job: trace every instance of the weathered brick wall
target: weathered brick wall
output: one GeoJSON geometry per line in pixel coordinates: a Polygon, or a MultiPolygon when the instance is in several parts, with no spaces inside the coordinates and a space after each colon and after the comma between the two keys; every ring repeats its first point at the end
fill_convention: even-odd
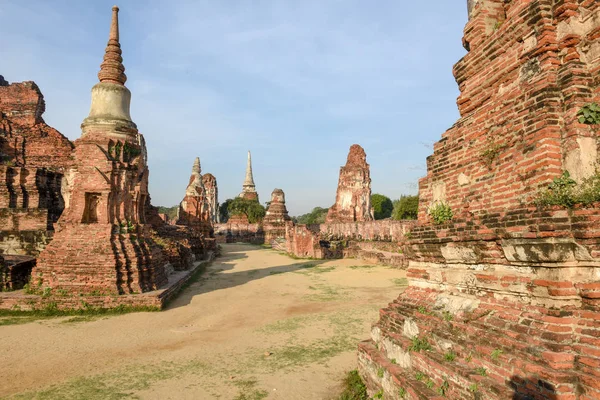
{"type": "Polygon", "coordinates": [[[600,340],[600,204],[563,209],[556,207],[541,209],[531,206],[538,190],[567,169],[577,181],[593,173],[598,159],[598,127],[580,124],[576,115],[583,105],[600,101],[598,70],[600,63],[600,3],[595,1],[497,0],[470,1],[471,10],[464,41],[470,53],[454,67],[461,92],[458,102],[461,118],[434,147],[434,154],[428,158],[428,175],[420,181],[419,224],[411,228],[410,239],[401,245],[408,259],[409,288],[381,312],[370,339],[359,346],[359,370],[372,393],[382,390],[385,398],[400,399],[434,398],[473,399],[567,399],[588,400],[600,398],[600,340]],[[443,201],[453,209],[454,219],[439,225],[432,225],[426,209],[443,201]]]}
{"type": "Polygon", "coordinates": [[[57,170],[63,170],[71,165],[70,154],[73,148],[72,143],[56,130],[45,123],[42,117],[45,107],[44,98],[38,86],[33,82],[22,82],[0,87],[0,150],[5,160],[20,166],[26,166],[30,168],[49,168],[57,170]]]}
{"type": "Polygon", "coordinates": [[[228,243],[243,242],[257,244],[263,244],[265,240],[264,232],[261,224],[255,223],[256,224],[251,224],[246,221],[233,219],[232,217],[227,223],[215,224],[214,227],[214,233],[217,243],[228,243]]]}
{"type": "Polygon", "coordinates": [[[64,208],[62,180],[63,174],[72,162],[70,154],[73,147],[71,142],[57,131],[45,124],[42,115],[45,110],[44,96],[34,82],[19,83],[0,85],[0,165],[0,195],[0,217],[4,223],[0,223],[0,250],[8,254],[20,254],[37,255],[44,247],[52,235],[53,225],[58,219],[64,208]]]}
{"type": "Polygon", "coordinates": [[[471,50],[453,68],[461,92],[457,102],[461,117],[434,146],[434,154],[427,159],[428,173],[420,182],[420,221],[427,221],[427,209],[436,202],[447,202],[456,214],[471,212],[504,210],[530,203],[537,190],[568,169],[573,177],[580,179],[593,172],[598,156],[598,133],[589,126],[579,123],[576,114],[586,104],[600,100],[600,59],[598,3],[594,1],[504,0],[487,0],[478,2],[465,29],[464,39],[471,50]]]}

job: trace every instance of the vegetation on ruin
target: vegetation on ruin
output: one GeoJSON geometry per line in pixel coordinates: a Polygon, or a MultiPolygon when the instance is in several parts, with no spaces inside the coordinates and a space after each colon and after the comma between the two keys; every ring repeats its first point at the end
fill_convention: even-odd
{"type": "Polygon", "coordinates": [[[343,382],[343,391],[337,400],[368,400],[367,389],[361,378],[357,370],[353,370],[348,373],[343,382]]]}
{"type": "Polygon", "coordinates": [[[444,202],[440,202],[430,208],[429,209],[429,214],[431,217],[434,224],[439,225],[445,223],[453,218],[453,212],[450,206],[444,202]]]}
{"type": "Polygon", "coordinates": [[[450,351],[444,354],[444,359],[449,362],[451,362],[455,360],[457,356],[455,355],[457,354],[452,351],[450,351]]]}
{"type": "Polygon", "coordinates": [[[480,160],[489,168],[491,167],[493,163],[497,158],[500,154],[502,150],[508,146],[506,144],[502,144],[491,142],[489,142],[487,146],[479,155],[480,160]]]}
{"type": "Polygon", "coordinates": [[[500,349],[496,349],[492,351],[491,356],[492,360],[498,360],[500,356],[503,352],[504,351],[500,349]]]}
{"type": "Polygon", "coordinates": [[[371,194],[371,204],[373,208],[375,220],[379,220],[391,217],[393,209],[393,204],[390,198],[381,194],[371,194]]]}
{"type": "Polygon", "coordinates": [[[409,351],[419,352],[423,350],[424,351],[430,351],[432,348],[427,338],[421,338],[417,336],[416,336],[411,339],[411,344],[409,347],[409,351]]]}
{"type": "Polygon", "coordinates": [[[570,208],[577,204],[586,205],[600,201],[600,170],[597,170],[595,174],[585,179],[580,184],[571,178],[568,171],[564,171],[560,177],[554,179],[550,185],[539,193],[535,201],[538,206],[551,206],[556,205],[570,208]]]}
{"type": "Polygon", "coordinates": [[[398,199],[393,202],[392,219],[397,220],[412,220],[417,219],[418,213],[418,209],[419,199],[417,195],[403,195],[398,199]]]}
{"type": "Polygon", "coordinates": [[[257,223],[261,222],[266,214],[266,209],[258,201],[245,199],[240,197],[236,197],[236,198],[230,201],[228,199],[227,212],[227,219],[233,216],[240,215],[245,215],[248,219],[249,223],[257,223]]]}
{"type": "Polygon", "coordinates": [[[600,105],[596,103],[591,103],[584,106],[579,110],[577,114],[579,122],[585,124],[591,125],[595,125],[600,124],[600,105]]]}
{"type": "Polygon", "coordinates": [[[477,367],[475,371],[478,375],[483,376],[487,376],[487,369],[484,367],[477,367]]]}
{"type": "Polygon", "coordinates": [[[329,209],[320,207],[315,207],[310,213],[304,214],[294,218],[294,222],[298,224],[320,224],[324,223],[329,209]]]}
{"type": "Polygon", "coordinates": [[[443,383],[441,385],[438,389],[437,391],[439,395],[444,396],[445,396],[449,388],[449,383],[447,379],[444,379],[443,383]]]}
{"type": "Polygon", "coordinates": [[[407,393],[406,389],[405,389],[401,387],[402,388],[399,388],[398,392],[398,396],[403,399],[404,399],[407,394],[407,393]]]}

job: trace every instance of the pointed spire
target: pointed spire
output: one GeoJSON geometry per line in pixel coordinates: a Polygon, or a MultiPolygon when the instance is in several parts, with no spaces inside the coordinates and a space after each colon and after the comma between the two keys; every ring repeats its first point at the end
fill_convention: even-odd
{"type": "Polygon", "coordinates": [[[117,6],[113,6],[112,11],[112,19],[108,43],[106,48],[103,62],[101,65],[101,69],[98,74],[99,81],[123,85],[126,81],[127,77],[124,73],[125,69],[122,63],[123,60],[121,55],[122,53],[119,41],[119,36],[118,13],[119,9],[117,6]]]}
{"type": "Polygon", "coordinates": [[[193,176],[195,174],[201,174],[201,168],[200,161],[199,157],[196,157],[196,158],[193,165],[192,172],[193,176]]]}
{"type": "Polygon", "coordinates": [[[255,186],[253,178],[252,168],[251,159],[251,155],[250,151],[248,151],[248,155],[246,172],[246,176],[243,185],[244,189],[246,189],[246,187],[252,187],[253,190],[255,186]]]}

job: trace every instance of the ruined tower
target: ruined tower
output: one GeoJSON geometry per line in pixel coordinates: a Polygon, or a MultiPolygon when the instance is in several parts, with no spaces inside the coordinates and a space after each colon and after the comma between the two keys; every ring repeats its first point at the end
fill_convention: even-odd
{"type": "Polygon", "coordinates": [[[207,173],[202,176],[203,185],[205,189],[207,200],[209,213],[209,217],[210,221],[214,224],[219,222],[219,213],[218,192],[218,188],[217,181],[214,175],[207,173]]]}
{"type": "Polygon", "coordinates": [[[179,207],[177,224],[191,226],[200,231],[208,237],[210,233],[212,220],[211,211],[203,181],[203,177],[201,171],[200,159],[197,157],[194,162],[191,175],[186,189],[185,196],[179,207]]]}
{"type": "Polygon", "coordinates": [[[278,239],[285,239],[286,227],[286,222],[291,221],[285,203],[285,195],[282,189],[274,189],[271,196],[271,200],[267,209],[266,214],[263,220],[263,228],[265,235],[265,243],[269,244],[278,239]]]}
{"type": "Polygon", "coordinates": [[[366,161],[366,154],[363,148],[356,143],[350,147],[346,165],[340,168],[340,174],[336,197],[336,202],[329,210],[326,220],[326,222],[360,222],[373,220],[371,205],[371,182],[369,165],[366,161]]]}
{"type": "Polygon", "coordinates": [[[74,142],[73,167],[67,174],[69,185],[68,195],[65,200],[65,209],[57,224],[58,228],[53,241],[40,255],[38,265],[32,273],[32,279],[42,286],[74,293],[117,294],[139,293],[156,289],[167,282],[161,251],[147,241],[149,226],[145,225],[144,210],[148,193],[148,173],[145,143],[130,115],[131,92],[124,85],[126,81],[119,40],[118,7],[112,8],[112,18],[108,43],[98,76],[99,82],[93,87],[90,112],[81,125],[83,135],[74,142]]]}
{"type": "Polygon", "coordinates": [[[245,179],[243,184],[243,188],[242,192],[239,197],[241,197],[247,200],[254,200],[258,201],[258,194],[256,190],[255,185],[253,178],[251,155],[250,151],[248,151],[247,165],[245,179]]]}

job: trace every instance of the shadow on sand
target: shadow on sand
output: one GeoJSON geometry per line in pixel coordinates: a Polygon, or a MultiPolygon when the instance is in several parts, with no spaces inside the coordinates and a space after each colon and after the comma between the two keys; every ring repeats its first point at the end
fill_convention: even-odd
{"type": "Polygon", "coordinates": [[[225,289],[242,285],[252,281],[265,278],[273,275],[301,270],[308,270],[331,260],[318,260],[300,259],[291,264],[242,271],[224,274],[223,272],[231,270],[235,267],[238,261],[248,258],[247,252],[262,251],[266,249],[260,246],[247,244],[231,244],[223,248],[223,255],[216,259],[208,268],[197,281],[191,284],[178,295],[164,310],[172,309],[188,305],[195,296],[214,291],[225,289]],[[207,279],[210,277],[217,277],[217,279],[207,279]],[[227,279],[218,279],[221,276],[227,279]]]}

